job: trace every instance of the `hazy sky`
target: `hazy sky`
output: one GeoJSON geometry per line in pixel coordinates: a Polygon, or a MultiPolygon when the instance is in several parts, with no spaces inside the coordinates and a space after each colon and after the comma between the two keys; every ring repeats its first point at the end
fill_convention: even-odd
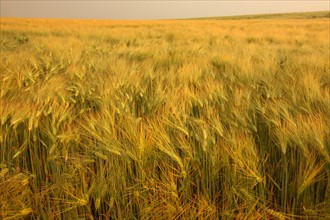
{"type": "Polygon", "coordinates": [[[29,1],[31,0],[1,0],[1,17],[23,17],[66,18],[90,18],[113,19],[155,19],[178,18],[217,16],[268,13],[293,12],[308,11],[321,11],[330,10],[330,0],[256,0],[252,1],[248,0],[233,0],[229,1],[221,0],[202,0],[198,1],[186,0],[147,0],[143,1],[133,0],[123,0],[119,1],[107,0],[39,0],[29,1]]]}

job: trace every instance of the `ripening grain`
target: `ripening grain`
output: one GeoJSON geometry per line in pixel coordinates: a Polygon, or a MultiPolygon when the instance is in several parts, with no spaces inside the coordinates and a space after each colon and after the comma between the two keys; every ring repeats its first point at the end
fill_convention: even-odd
{"type": "Polygon", "coordinates": [[[330,41],[329,18],[305,19],[197,20],[165,21],[119,21],[16,19],[1,18],[0,113],[1,126],[0,139],[0,219],[294,219],[330,219],[330,41]]]}

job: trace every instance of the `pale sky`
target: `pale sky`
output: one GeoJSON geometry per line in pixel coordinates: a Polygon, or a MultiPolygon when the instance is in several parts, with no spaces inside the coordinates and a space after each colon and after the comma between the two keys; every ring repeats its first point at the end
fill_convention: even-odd
{"type": "Polygon", "coordinates": [[[1,17],[57,18],[89,18],[102,19],[160,19],[183,18],[218,16],[271,13],[296,12],[317,11],[325,11],[330,10],[330,0],[256,0],[252,1],[248,0],[233,0],[229,1],[221,0],[169,0],[165,1],[161,0],[147,0],[143,1],[135,0],[120,0],[122,1],[104,0],[36,0],[32,1],[28,0],[1,0],[1,17]]]}

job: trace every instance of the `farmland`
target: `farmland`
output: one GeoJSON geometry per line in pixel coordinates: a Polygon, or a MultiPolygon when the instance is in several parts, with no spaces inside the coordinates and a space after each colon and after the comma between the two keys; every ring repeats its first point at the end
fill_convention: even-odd
{"type": "Polygon", "coordinates": [[[325,16],[305,17],[299,14],[299,18],[208,19],[143,21],[33,19],[1,18],[0,116],[0,219],[297,219],[330,219],[330,19],[325,16]]]}

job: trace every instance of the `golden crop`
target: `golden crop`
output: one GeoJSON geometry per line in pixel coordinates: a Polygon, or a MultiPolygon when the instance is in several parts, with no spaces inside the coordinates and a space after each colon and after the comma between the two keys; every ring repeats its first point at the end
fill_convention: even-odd
{"type": "Polygon", "coordinates": [[[286,219],[299,218],[330,219],[330,33],[329,18],[303,19],[198,20],[148,21],[132,21],[33,19],[1,18],[1,56],[0,117],[1,121],[0,142],[0,218],[7,219],[152,219],[286,219]]]}

